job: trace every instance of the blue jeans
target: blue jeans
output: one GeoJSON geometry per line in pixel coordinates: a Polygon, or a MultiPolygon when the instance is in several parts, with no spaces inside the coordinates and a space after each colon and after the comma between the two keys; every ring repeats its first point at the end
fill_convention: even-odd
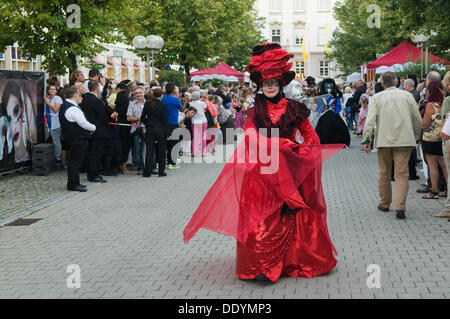
{"type": "Polygon", "coordinates": [[[145,166],[144,167],[143,155],[142,153],[143,149],[143,145],[144,141],[142,137],[138,135],[134,135],[133,137],[133,141],[135,150],[135,154],[138,165],[138,170],[143,170],[145,166]]]}

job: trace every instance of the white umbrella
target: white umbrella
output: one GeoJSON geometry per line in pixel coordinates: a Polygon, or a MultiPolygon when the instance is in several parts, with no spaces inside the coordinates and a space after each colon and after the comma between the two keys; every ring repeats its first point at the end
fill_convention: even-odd
{"type": "Polygon", "coordinates": [[[355,82],[359,80],[361,80],[361,73],[357,72],[355,72],[353,73],[348,76],[347,77],[347,83],[355,82]]]}

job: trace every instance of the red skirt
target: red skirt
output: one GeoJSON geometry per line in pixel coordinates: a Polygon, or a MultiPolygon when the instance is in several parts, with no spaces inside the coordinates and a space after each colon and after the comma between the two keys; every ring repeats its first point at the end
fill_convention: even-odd
{"type": "Polygon", "coordinates": [[[296,213],[280,216],[281,208],[260,223],[256,229],[250,234],[245,242],[237,242],[237,257],[236,276],[241,279],[253,279],[261,273],[273,282],[277,281],[281,276],[310,278],[324,274],[332,270],[337,264],[329,238],[323,231],[320,213],[312,209],[302,209],[296,213]]]}

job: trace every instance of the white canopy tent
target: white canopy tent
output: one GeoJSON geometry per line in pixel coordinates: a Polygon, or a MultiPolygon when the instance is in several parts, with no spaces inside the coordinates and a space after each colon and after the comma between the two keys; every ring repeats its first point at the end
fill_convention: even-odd
{"type": "Polygon", "coordinates": [[[347,77],[346,82],[347,80],[347,83],[355,82],[362,79],[361,74],[362,73],[356,72],[353,73],[348,76],[347,77]]]}

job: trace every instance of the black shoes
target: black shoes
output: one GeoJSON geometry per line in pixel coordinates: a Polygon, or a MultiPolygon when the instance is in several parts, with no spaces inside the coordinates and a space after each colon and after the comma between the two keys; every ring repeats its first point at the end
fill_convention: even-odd
{"type": "Polygon", "coordinates": [[[431,189],[429,187],[425,187],[425,188],[415,190],[418,192],[416,193],[428,193],[431,189]]]}
{"type": "Polygon", "coordinates": [[[263,274],[258,274],[255,278],[256,281],[271,281],[263,274]]]}
{"type": "Polygon", "coordinates": [[[168,175],[165,173],[159,173],[159,177],[164,177],[168,175]]]}
{"type": "Polygon", "coordinates": [[[396,210],[396,217],[399,219],[404,219],[405,217],[405,211],[398,210],[397,212],[396,210]]]}
{"type": "Polygon", "coordinates": [[[96,178],[88,181],[92,182],[101,183],[105,183],[108,182],[104,179],[100,177],[98,177],[96,178]]]}
{"type": "Polygon", "coordinates": [[[82,185],[76,185],[78,186],[71,187],[67,187],[67,190],[71,191],[86,192],[87,190],[86,188],[81,186],[82,185]]]}
{"type": "MultiPolygon", "coordinates": [[[[396,217],[399,219],[404,219],[405,217],[405,211],[401,210],[397,210],[395,211],[396,213],[396,217]]],[[[384,207],[380,205],[378,206],[378,210],[379,210],[383,212],[388,212],[389,210],[389,208],[384,207]]]]}

